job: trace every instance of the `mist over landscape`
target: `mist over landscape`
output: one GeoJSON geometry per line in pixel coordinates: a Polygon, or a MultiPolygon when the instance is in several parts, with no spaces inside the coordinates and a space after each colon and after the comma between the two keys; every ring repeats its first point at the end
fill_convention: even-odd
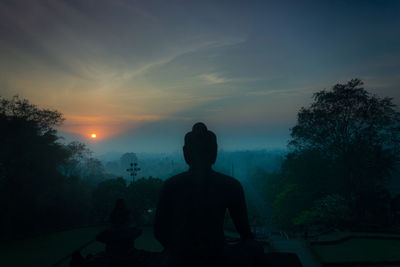
{"type": "MultiPolygon", "coordinates": [[[[248,150],[246,151],[219,151],[216,163],[215,162],[214,169],[225,174],[234,176],[241,180],[248,178],[249,173],[254,171],[275,172],[279,171],[286,151],[284,150],[248,150]]],[[[147,177],[151,176],[165,179],[184,171],[188,169],[181,151],[177,151],[172,153],[135,153],[136,157],[133,161],[138,163],[141,169],[138,173],[138,177],[147,177]]],[[[108,153],[98,157],[102,162],[106,172],[112,174],[130,179],[129,174],[126,170],[129,166],[130,161],[125,161],[121,159],[125,153],[108,153]]]]}

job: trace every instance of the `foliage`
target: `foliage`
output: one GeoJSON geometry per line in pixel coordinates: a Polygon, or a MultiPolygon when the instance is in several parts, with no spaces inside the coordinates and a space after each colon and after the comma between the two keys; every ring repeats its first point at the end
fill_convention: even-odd
{"type": "Polygon", "coordinates": [[[316,150],[321,152],[326,155],[340,155],[349,151],[353,145],[363,145],[368,144],[369,147],[374,148],[378,147],[398,151],[400,142],[399,136],[400,128],[400,114],[396,110],[391,98],[380,98],[367,92],[362,86],[364,84],[358,79],[354,79],[345,84],[338,84],[333,87],[331,91],[323,90],[314,94],[314,101],[309,108],[302,108],[298,114],[298,121],[296,126],[292,128],[290,145],[297,150],[316,150]]]}
{"type": "MultiPolygon", "coordinates": [[[[257,190],[257,192],[261,192],[265,204],[273,203],[275,195],[279,193],[281,176],[282,176],[280,172],[273,172],[275,173],[268,172],[260,168],[253,169],[248,175],[249,179],[250,179],[249,184],[257,190]]],[[[248,191],[248,186],[245,182],[244,187],[246,192],[246,196],[248,197],[247,201],[251,201],[252,193],[249,189],[248,191]]]]}
{"type": "Polygon", "coordinates": [[[153,218],[157,203],[159,194],[163,183],[162,179],[151,177],[147,178],[142,178],[137,180],[129,185],[128,189],[128,193],[127,197],[128,205],[133,213],[134,219],[137,223],[144,223],[148,224],[153,222],[153,218]]]}
{"type": "Polygon", "coordinates": [[[112,210],[116,201],[121,198],[125,198],[127,194],[127,187],[125,179],[121,178],[117,178],[115,179],[110,179],[99,183],[92,193],[93,207],[95,214],[94,216],[100,221],[106,221],[112,210]]]}
{"type": "Polygon", "coordinates": [[[50,132],[55,132],[54,127],[60,125],[64,120],[61,113],[55,110],[45,109],[39,109],[36,105],[29,103],[28,100],[19,98],[19,96],[15,96],[9,100],[0,96],[0,118],[3,120],[16,120],[29,122],[31,125],[35,125],[37,129],[43,134],[50,132]]]}
{"type": "Polygon", "coordinates": [[[361,87],[363,83],[359,79],[354,79],[345,84],[336,84],[331,91],[323,90],[314,94],[314,101],[309,108],[302,108],[298,114],[298,124],[292,128],[290,146],[294,149],[294,153],[303,153],[307,151],[314,151],[324,158],[331,161],[341,170],[341,174],[346,179],[348,190],[347,194],[350,195],[353,188],[368,187],[374,187],[382,183],[384,179],[389,177],[399,159],[400,137],[400,113],[396,110],[391,98],[382,98],[369,94],[365,89],[361,87]]]}
{"type": "Polygon", "coordinates": [[[59,112],[39,108],[16,96],[10,100],[5,99],[0,97],[0,136],[1,147],[0,154],[1,177],[0,192],[1,227],[3,236],[10,236],[17,232],[22,232],[26,231],[33,232],[42,224],[49,224],[58,222],[61,218],[54,216],[52,221],[42,214],[56,214],[55,200],[59,198],[58,191],[65,178],[56,169],[68,158],[68,153],[64,146],[57,142],[58,138],[54,127],[60,124],[64,120],[59,112]],[[30,223],[34,217],[39,217],[34,223],[30,223]]]}
{"type": "Polygon", "coordinates": [[[92,153],[85,144],[75,141],[70,143],[65,146],[69,154],[67,160],[61,165],[59,167],[60,172],[67,177],[75,176],[79,177],[89,184],[91,185],[95,185],[107,178],[115,178],[114,176],[106,174],[105,169],[101,161],[97,159],[92,157],[92,153]]]}
{"type": "Polygon", "coordinates": [[[65,147],[69,154],[69,156],[64,163],[65,164],[60,165],[59,168],[60,172],[67,177],[76,176],[80,176],[83,162],[90,157],[90,156],[92,152],[87,148],[85,144],[75,141],[74,141],[70,143],[65,147]]]}
{"type": "MultiPolygon", "coordinates": [[[[11,100],[0,97],[0,232],[2,239],[10,239],[36,233],[52,231],[67,227],[74,227],[106,221],[117,199],[122,198],[128,199],[134,215],[138,222],[150,222],[152,214],[147,211],[155,209],[162,181],[156,178],[140,179],[128,187],[125,179],[121,178],[109,179],[110,175],[106,174],[102,163],[91,156],[91,152],[83,143],[73,142],[66,145],[60,142],[56,129],[64,120],[61,114],[57,111],[42,109],[15,95],[11,100]]],[[[127,153],[121,160],[131,160],[137,156],[133,153],[127,153]]]]}
{"type": "Polygon", "coordinates": [[[323,225],[327,227],[331,227],[340,228],[349,224],[352,219],[351,206],[352,203],[350,202],[342,196],[337,194],[330,194],[325,196],[320,199],[316,200],[314,206],[309,210],[305,210],[301,212],[298,216],[293,219],[293,223],[297,225],[318,224],[323,225]]]}
{"type": "Polygon", "coordinates": [[[298,186],[295,184],[287,184],[283,186],[282,191],[277,195],[273,204],[273,214],[272,218],[273,222],[282,227],[283,228],[291,228],[291,218],[293,214],[297,214],[301,211],[302,207],[298,205],[294,205],[295,203],[298,204],[299,195],[298,186]]]}
{"type": "Polygon", "coordinates": [[[90,194],[91,186],[81,180],[80,173],[74,171],[80,158],[89,152],[82,144],[76,143],[65,145],[60,142],[56,129],[64,120],[61,114],[57,111],[46,109],[42,109],[32,104],[27,100],[16,96],[10,99],[0,98],[0,211],[0,231],[2,238],[13,238],[44,231],[49,231],[66,227],[72,227],[88,223],[90,219],[88,212],[90,208],[90,194]]]}
{"type": "Polygon", "coordinates": [[[391,98],[382,98],[370,94],[362,87],[363,83],[358,79],[354,79],[345,84],[337,84],[330,91],[323,90],[314,94],[314,102],[307,108],[303,107],[299,112],[297,124],[291,129],[291,139],[289,143],[291,150],[282,165],[281,179],[279,183],[280,191],[276,196],[276,200],[274,204],[275,216],[280,218],[281,225],[288,227],[290,219],[295,224],[300,224],[316,222],[327,225],[334,224],[340,224],[349,219],[348,209],[351,209],[353,224],[357,224],[370,221],[375,217],[385,217],[384,212],[388,204],[388,194],[384,187],[384,182],[391,177],[399,158],[400,138],[400,114],[391,98]],[[289,187],[295,183],[296,188],[289,187]]]}
{"type": "Polygon", "coordinates": [[[109,215],[112,210],[117,199],[122,198],[126,199],[128,207],[131,213],[131,222],[138,224],[150,224],[153,222],[153,218],[158,199],[158,197],[163,181],[158,178],[150,177],[148,178],[141,178],[132,183],[128,186],[125,179],[121,178],[111,179],[106,180],[98,184],[94,189],[92,195],[94,215],[97,220],[102,221],[106,221],[109,215]]]}

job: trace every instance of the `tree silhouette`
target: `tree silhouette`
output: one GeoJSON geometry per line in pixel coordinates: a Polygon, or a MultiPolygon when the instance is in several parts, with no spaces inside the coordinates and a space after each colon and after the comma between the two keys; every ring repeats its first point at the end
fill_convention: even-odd
{"type": "Polygon", "coordinates": [[[61,113],[55,110],[45,109],[38,108],[36,105],[30,103],[28,100],[19,98],[19,96],[17,95],[10,99],[2,98],[0,95],[0,116],[2,119],[15,120],[22,120],[34,124],[37,128],[42,134],[55,131],[54,127],[60,125],[64,120],[64,119],[61,113]]]}
{"type": "Polygon", "coordinates": [[[314,94],[314,101],[309,108],[302,108],[298,114],[298,122],[296,126],[290,130],[292,139],[290,144],[293,148],[302,150],[307,149],[318,150],[329,155],[332,154],[347,153],[355,144],[359,144],[383,148],[392,150],[393,152],[398,151],[400,142],[400,113],[396,110],[391,98],[380,98],[367,92],[362,86],[362,81],[358,79],[354,79],[345,84],[338,84],[333,87],[331,91],[323,90],[314,94]]]}
{"type": "Polygon", "coordinates": [[[291,129],[291,139],[289,143],[291,150],[282,166],[281,192],[286,192],[286,195],[278,194],[281,198],[277,203],[285,203],[293,210],[285,222],[301,215],[303,210],[309,210],[315,203],[319,203],[329,195],[345,197],[343,203],[349,203],[356,222],[380,220],[388,215],[384,214],[389,201],[389,195],[384,185],[386,180],[390,178],[399,159],[400,137],[400,115],[390,97],[381,98],[368,92],[362,87],[363,83],[358,79],[353,79],[344,84],[337,84],[330,90],[323,90],[314,94],[314,102],[308,107],[304,107],[299,111],[297,124],[291,129]],[[293,191],[283,191],[292,185],[293,191]]]}
{"type": "Polygon", "coordinates": [[[15,96],[11,99],[7,99],[0,96],[0,211],[0,239],[22,237],[29,234],[57,229],[61,227],[82,225],[92,219],[88,216],[89,212],[91,186],[81,179],[83,175],[88,175],[94,178],[101,179],[102,171],[98,161],[87,157],[90,152],[83,144],[78,143],[62,144],[55,128],[62,123],[64,119],[58,111],[40,108],[26,100],[15,96]],[[86,170],[87,174],[81,171],[86,170]],[[82,167],[81,162],[85,163],[82,167]]]}
{"type": "Polygon", "coordinates": [[[314,94],[314,101],[309,108],[302,108],[298,114],[298,123],[291,131],[291,137],[290,146],[297,152],[309,150],[316,151],[325,158],[335,161],[341,167],[348,178],[354,181],[353,186],[359,186],[364,183],[358,184],[364,180],[372,185],[390,176],[390,172],[394,167],[399,158],[400,138],[400,115],[390,97],[380,98],[369,93],[362,87],[363,83],[358,79],[354,79],[345,84],[337,84],[329,91],[323,90],[314,94]]]}

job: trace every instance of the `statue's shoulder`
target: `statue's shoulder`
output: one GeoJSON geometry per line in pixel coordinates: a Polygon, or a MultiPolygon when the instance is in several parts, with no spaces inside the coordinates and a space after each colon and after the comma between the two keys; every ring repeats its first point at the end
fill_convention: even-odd
{"type": "Polygon", "coordinates": [[[213,174],[216,180],[225,185],[231,186],[234,187],[241,187],[241,185],[239,181],[235,178],[231,176],[227,175],[214,171],[213,170],[213,174]]]}

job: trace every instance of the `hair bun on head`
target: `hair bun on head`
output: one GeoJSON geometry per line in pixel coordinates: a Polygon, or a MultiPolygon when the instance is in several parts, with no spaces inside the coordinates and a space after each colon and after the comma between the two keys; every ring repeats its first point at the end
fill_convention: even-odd
{"type": "Polygon", "coordinates": [[[214,133],[208,130],[205,124],[201,122],[200,122],[193,124],[192,130],[185,135],[185,145],[188,146],[195,147],[193,146],[198,146],[199,148],[203,148],[211,144],[216,146],[216,137],[214,133]]]}
{"type": "Polygon", "coordinates": [[[192,128],[192,132],[195,134],[202,134],[202,135],[207,133],[208,130],[205,124],[201,122],[197,122],[199,123],[194,124],[192,128]]]}

